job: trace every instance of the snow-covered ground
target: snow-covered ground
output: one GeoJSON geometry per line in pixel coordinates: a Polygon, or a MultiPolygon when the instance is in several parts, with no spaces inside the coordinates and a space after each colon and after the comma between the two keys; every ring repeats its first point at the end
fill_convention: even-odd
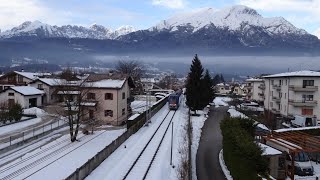
{"type": "Polygon", "coordinates": [[[215,106],[215,107],[224,106],[228,106],[228,102],[232,101],[232,98],[226,97],[216,97],[213,101],[213,102],[215,106]]]}
{"type": "Polygon", "coordinates": [[[197,179],[196,172],[196,156],[200,140],[203,126],[207,117],[206,118],[203,111],[197,111],[198,114],[200,114],[200,116],[191,116],[192,134],[192,141],[191,150],[192,156],[191,160],[192,166],[192,179],[197,179]]]}
{"type": "Polygon", "coordinates": [[[48,114],[43,110],[39,108],[35,107],[31,107],[33,108],[24,109],[23,112],[24,114],[33,115],[37,115],[38,117],[41,116],[48,114]]]}
{"type": "Polygon", "coordinates": [[[221,150],[219,154],[219,162],[222,170],[227,180],[233,180],[232,176],[231,176],[230,172],[227,167],[223,158],[223,150],[221,150]]]}
{"type": "MultiPolygon", "coordinates": [[[[135,113],[140,113],[144,112],[147,108],[146,101],[140,100],[136,100],[132,102],[131,105],[132,111],[135,113]]],[[[150,107],[157,102],[155,101],[151,101],[149,105],[150,107]]]]}
{"type": "MultiPolygon", "coordinates": [[[[71,144],[69,135],[67,134],[49,143],[29,152],[23,156],[0,167],[0,179],[4,178],[17,179],[45,179],[49,180],[54,179],[64,179],[96,154],[109,144],[120,135],[125,132],[125,128],[120,130],[104,131],[97,131],[92,135],[87,135],[79,134],[79,140],[71,144]]],[[[44,143],[48,139],[45,139],[38,143],[44,143]]],[[[16,156],[14,152],[11,156],[16,156]]],[[[15,153],[21,153],[20,151],[15,153]]]]}
{"type": "Polygon", "coordinates": [[[17,123],[4,126],[0,127],[0,136],[1,136],[13,131],[16,131],[23,128],[34,125],[40,122],[41,122],[41,118],[35,118],[33,119],[17,123]]]}
{"type": "MultiPolygon", "coordinates": [[[[165,105],[155,116],[151,118],[151,123],[147,126],[143,127],[126,141],[117,150],[86,178],[87,180],[94,179],[105,180],[114,179],[122,179],[147,143],[168,112],[168,107],[165,105]]],[[[163,141],[146,178],[147,179],[153,179],[157,180],[168,179],[177,179],[177,171],[181,161],[181,154],[179,153],[183,147],[181,147],[186,137],[185,130],[185,125],[187,122],[187,110],[182,104],[173,118],[174,140],[173,138],[173,165],[177,168],[173,168],[170,164],[171,138],[171,124],[167,133],[164,137],[163,141]]],[[[147,169],[150,161],[143,157],[143,162],[138,164],[140,164],[139,169],[143,171],[147,169]]],[[[141,179],[138,173],[134,174],[128,175],[128,179],[141,179]]],[[[159,136],[156,132],[154,139],[162,138],[163,132],[159,136]]],[[[164,125],[167,126],[170,118],[164,121],[164,125]]],[[[148,157],[151,154],[147,153],[142,155],[148,157]]],[[[168,116],[172,116],[173,112],[172,110],[168,116]]],[[[157,144],[152,147],[157,149],[157,144]]],[[[160,128],[159,132],[164,130],[160,128]]]]}

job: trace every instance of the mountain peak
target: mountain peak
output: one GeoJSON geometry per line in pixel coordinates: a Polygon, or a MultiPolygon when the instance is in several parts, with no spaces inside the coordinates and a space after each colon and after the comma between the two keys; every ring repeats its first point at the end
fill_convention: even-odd
{"type": "Polygon", "coordinates": [[[207,8],[198,9],[187,13],[179,14],[161,22],[148,30],[155,31],[160,31],[164,30],[168,31],[177,31],[181,27],[187,27],[190,31],[190,29],[195,32],[207,26],[212,25],[219,28],[226,29],[233,31],[240,31],[244,25],[251,26],[255,26],[264,28],[270,33],[280,34],[285,33],[289,33],[305,34],[306,31],[297,28],[283,18],[282,17],[268,18],[263,17],[255,10],[246,6],[238,5],[221,9],[207,8]]]}

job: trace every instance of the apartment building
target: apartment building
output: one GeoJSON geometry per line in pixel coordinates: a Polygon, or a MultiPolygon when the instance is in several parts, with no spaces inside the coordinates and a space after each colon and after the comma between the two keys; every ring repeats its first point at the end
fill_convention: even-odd
{"type": "Polygon", "coordinates": [[[264,106],[267,113],[268,118],[273,118],[279,116],[285,117],[292,118],[296,115],[308,116],[310,117],[317,118],[319,124],[320,112],[320,106],[319,102],[320,96],[319,88],[320,82],[320,72],[310,71],[298,71],[296,72],[290,72],[264,76],[265,86],[265,93],[264,106]]]}
{"type": "Polygon", "coordinates": [[[245,86],[246,92],[246,98],[249,100],[254,100],[259,102],[263,102],[264,100],[264,88],[265,90],[264,81],[263,79],[250,78],[245,81],[246,82],[245,86]]]}

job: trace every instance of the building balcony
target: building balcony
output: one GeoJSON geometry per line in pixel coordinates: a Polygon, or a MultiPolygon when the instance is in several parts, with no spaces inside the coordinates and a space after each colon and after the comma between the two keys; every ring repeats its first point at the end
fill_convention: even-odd
{"type": "Polygon", "coordinates": [[[304,87],[302,86],[290,85],[289,88],[290,90],[298,92],[313,92],[318,91],[318,86],[308,86],[304,87]]]}
{"type": "Polygon", "coordinates": [[[289,99],[289,104],[297,107],[312,107],[317,106],[317,101],[313,101],[299,100],[295,100],[289,99]]]}
{"type": "Polygon", "coordinates": [[[279,85],[272,85],[272,87],[278,91],[280,91],[281,90],[281,86],[279,85]]]}
{"type": "Polygon", "coordinates": [[[272,100],[276,102],[276,103],[280,103],[281,100],[280,97],[274,97],[273,95],[272,100]]]}
{"type": "Polygon", "coordinates": [[[260,89],[265,90],[266,86],[265,88],[265,84],[262,84],[257,87],[260,89]]]}

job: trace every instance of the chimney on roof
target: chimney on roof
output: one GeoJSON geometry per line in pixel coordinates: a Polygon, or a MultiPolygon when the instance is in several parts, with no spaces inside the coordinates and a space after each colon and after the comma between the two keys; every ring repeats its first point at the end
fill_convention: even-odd
{"type": "Polygon", "coordinates": [[[111,69],[108,74],[110,76],[112,76],[114,73],[113,69],[112,71],[111,69]]]}
{"type": "Polygon", "coordinates": [[[21,69],[21,72],[24,72],[24,69],[21,69]]]}

